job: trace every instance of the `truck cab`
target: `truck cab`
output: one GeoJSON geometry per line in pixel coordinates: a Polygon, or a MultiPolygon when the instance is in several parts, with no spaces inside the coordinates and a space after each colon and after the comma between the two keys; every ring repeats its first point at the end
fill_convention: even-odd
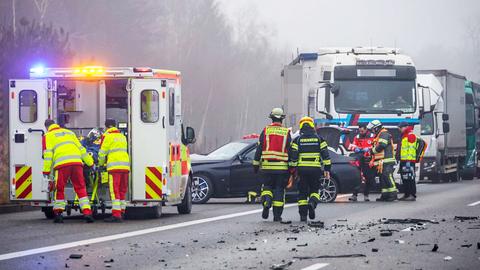
{"type": "MultiPolygon", "coordinates": [[[[76,133],[79,138],[86,136],[92,128],[102,129],[106,118],[117,119],[119,129],[126,135],[128,142],[128,149],[131,159],[131,170],[129,184],[127,213],[139,210],[147,210],[157,216],[161,213],[161,205],[177,205],[180,213],[189,213],[191,209],[191,168],[187,145],[195,141],[193,129],[188,127],[184,131],[181,106],[181,72],[149,68],[88,66],[69,68],[48,68],[38,67],[30,69],[30,79],[13,79],[9,81],[10,99],[10,117],[9,122],[10,146],[10,199],[14,201],[25,201],[41,207],[48,218],[52,208],[52,192],[45,189],[42,174],[42,137],[46,131],[43,124],[46,119],[52,119],[61,126],[69,129],[76,133]]],[[[111,207],[108,189],[108,184],[102,183],[100,173],[86,178],[88,191],[94,213],[98,210],[104,211],[111,207]]],[[[67,210],[77,210],[78,206],[73,188],[66,189],[67,210]]]]}

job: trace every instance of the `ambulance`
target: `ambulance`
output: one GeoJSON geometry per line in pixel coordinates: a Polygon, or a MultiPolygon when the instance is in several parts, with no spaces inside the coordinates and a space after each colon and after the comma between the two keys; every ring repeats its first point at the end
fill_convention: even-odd
{"type": "MultiPolygon", "coordinates": [[[[131,158],[131,168],[126,216],[160,216],[163,205],[177,206],[179,214],[187,214],[191,212],[191,182],[192,176],[190,160],[187,145],[195,142],[195,132],[191,127],[184,128],[182,120],[181,97],[181,74],[177,71],[156,69],[145,67],[113,67],[87,66],[70,68],[53,68],[35,67],[30,70],[30,79],[9,79],[9,94],[10,116],[9,120],[10,182],[10,200],[18,202],[28,202],[35,206],[41,207],[47,218],[53,218],[53,191],[48,189],[42,174],[43,159],[42,146],[42,138],[45,133],[44,120],[50,119],[76,133],[79,137],[86,136],[91,129],[103,127],[106,118],[117,119],[119,129],[127,136],[129,153],[131,158]]],[[[89,172],[85,178],[94,216],[112,207],[107,181],[101,177],[101,172],[89,172]]],[[[72,210],[79,210],[78,198],[70,185],[65,192],[67,203],[66,213],[70,214],[72,210]]]]}

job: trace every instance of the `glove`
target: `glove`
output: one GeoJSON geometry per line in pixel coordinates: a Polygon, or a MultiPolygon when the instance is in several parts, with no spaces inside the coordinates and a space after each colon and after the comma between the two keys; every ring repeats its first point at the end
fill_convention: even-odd
{"type": "Polygon", "coordinates": [[[255,174],[257,174],[259,170],[259,165],[253,165],[253,170],[255,174]]]}
{"type": "Polygon", "coordinates": [[[354,149],[355,154],[356,153],[358,153],[362,150],[361,149],[357,147],[357,148],[354,149]]]}

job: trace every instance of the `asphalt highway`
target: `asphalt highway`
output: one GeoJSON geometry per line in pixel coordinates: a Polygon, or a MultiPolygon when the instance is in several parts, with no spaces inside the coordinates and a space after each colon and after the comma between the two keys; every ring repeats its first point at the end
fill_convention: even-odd
{"type": "Polygon", "coordinates": [[[77,215],[66,218],[64,224],[54,224],[39,211],[32,211],[0,215],[0,269],[211,269],[304,269],[308,270],[325,269],[480,269],[480,180],[443,184],[419,184],[418,200],[414,202],[363,202],[361,194],[357,203],[349,203],[346,195],[340,196],[335,203],[318,205],[316,219],[324,222],[324,228],[314,227],[300,222],[296,205],[287,205],[283,216],[290,224],[275,223],[260,219],[260,204],[244,204],[242,199],[213,200],[204,205],[195,205],[191,215],[179,215],[174,207],[165,207],[163,216],[158,219],[128,220],[120,224],[108,224],[98,220],[92,224],[87,224],[77,215]]]}

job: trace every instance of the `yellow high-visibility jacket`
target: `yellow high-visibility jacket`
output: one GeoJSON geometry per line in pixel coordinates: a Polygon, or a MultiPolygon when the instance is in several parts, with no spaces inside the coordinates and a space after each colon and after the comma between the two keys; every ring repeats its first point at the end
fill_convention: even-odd
{"type": "Polygon", "coordinates": [[[99,157],[99,166],[102,166],[106,164],[107,170],[109,172],[130,172],[130,158],[128,152],[128,146],[126,137],[116,128],[112,127],[107,130],[103,135],[98,157],[99,157]]]}
{"type": "Polygon", "coordinates": [[[51,173],[52,169],[58,169],[67,166],[78,165],[83,166],[83,162],[88,166],[93,166],[93,158],[87,153],[85,148],[80,143],[75,133],[67,129],[63,128],[56,124],[51,124],[43,138],[43,156],[44,160],[43,169],[43,174],[47,175],[51,173]]]}

